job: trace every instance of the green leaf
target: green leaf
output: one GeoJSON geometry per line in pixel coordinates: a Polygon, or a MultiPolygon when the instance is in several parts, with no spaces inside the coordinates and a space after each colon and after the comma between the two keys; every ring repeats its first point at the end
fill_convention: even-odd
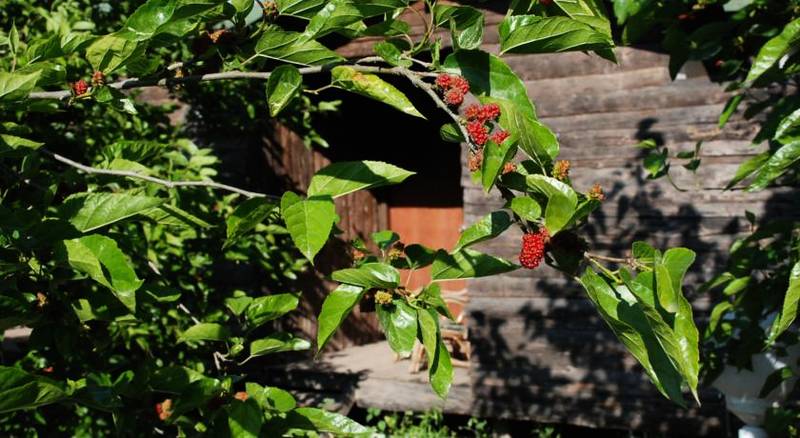
{"type": "Polygon", "coordinates": [[[309,185],[308,192],[309,196],[328,195],[335,198],[361,190],[396,184],[400,183],[415,173],[384,162],[374,161],[344,161],[333,163],[316,172],[309,185]]]}
{"type": "Polygon", "coordinates": [[[742,101],[745,94],[736,94],[729,99],[726,103],[724,109],[720,115],[718,125],[720,129],[725,126],[729,119],[735,112],[742,101]]]}
{"type": "Polygon", "coordinates": [[[789,277],[789,284],[784,298],[783,303],[778,315],[773,323],[769,333],[768,343],[771,344],[784,332],[789,328],[797,316],[798,312],[798,302],[800,302],[800,262],[796,262],[792,268],[789,277]]]}
{"type": "Polygon", "coordinates": [[[378,319],[382,327],[388,342],[393,351],[402,357],[407,357],[411,354],[417,334],[417,318],[415,310],[405,300],[395,297],[389,305],[378,304],[376,307],[378,319]]]}
{"type": "Polygon", "coordinates": [[[86,274],[95,281],[111,290],[114,294],[132,313],[136,308],[135,291],[142,285],[143,281],[138,279],[127,258],[118,247],[115,241],[105,236],[94,234],[75,239],[63,241],[66,251],[68,263],[75,269],[86,274]]]}
{"type": "Polygon", "coordinates": [[[317,337],[318,351],[322,351],[324,347],[341,324],[351,312],[355,306],[361,299],[366,290],[361,287],[343,284],[328,294],[323,303],[321,309],[318,319],[318,330],[317,337]]]}
{"type": "Polygon", "coordinates": [[[81,193],[69,196],[59,208],[60,215],[74,225],[79,231],[86,232],[92,231],[143,212],[161,204],[162,199],[128,192],[118,193],[81,193]]]}
{"type": "Polygon", "coordinates": [[[586,269],[580,280],[588,295],[607,324],[628,350],[642,365],[650,378],[662,394],[671,400],[683,406],[684,402],[681,390],[682,377],[662,348],[641,310],[635,303],[635,298],[631,297],[627,300],[621,299],[605,280],[590,269],[586,269]],[[630,299],[634,299],[634,303],[630,303],[630,299]]]}
{"type": "Polygon", "coordinates": [[[727,191],[759,169],[770,159],[771,155],[769,151],[766,151],[750,158],[741,163],[734,176],[725,188],[727,191]]]}
{"type": "Polygon", "coordinates": [[[152,209],[141,212],[140,215],[148,218],[162,225],[183,228],[211,228],[210,224],[187,212],[175,206],[167,204],[163,204],[152,209]]]}
{"type": "Polygon", "coordinates": [[[781,385],[785,381],[794,377],[794,372],[790,366],[784,366],[768,375],[758,395],[759,398],[767,398],[770,393],[781,385]]]}
{"type": "Polygon", "coordinates": [[[800,18],[788,23],[783,29],[780,34],[767,41],[761,48],[755,58],[745,80],[745,85],[749,86],[762,75],[771,68],[800,41],[800,18]]]}
{"type": "Polygon", "coordinates": [[[226,230],[227,238],[224,247],[228,247],[250,231],[263,221],[275,207],[275,204],[264,198],[253,198],[245,201],[237,206],[230,216],[226,220],[226,230]]]}
{"type": "Polygon", "coordinates": [[[334,201],[328,196],[313,196],[304,200],[293,192],[286,191],[281,200],[281,213],[294,244],[300,251],[313,265],[315,256],[323,247],[329,236],[336,218],[334,201]]]}
{"type": "Polygon", "coordinates": [[[555,0],[554,3],[564,14],[573,19],[588,25],[611,38],[611,32],[610,23],[601,2],[593,0],[555,0]]]}
{"type": "Polygon", "coordinates": [[[270,116],[275,117],[299,94],[302,87],[302,77],[298,69],[291,65],[282,65],[273,70],[269,77],[266,87],[270,116]]]}
{"type": "Polygon", "coordinates": [[[513,159],[516,154],[517,148],[515,144],[517,141],[517,132],[511,132],[511,136],[501,143],[498,144],[491,140],[488,140],[483,149],[483,157],[481,171],[481,180],[484,190],[488,193],[503,169],[504,165],[513,159]]]}
{"type": "Polygon", "coordinates": [[[545,215],[545,226],[550,235],[553,236],[569,224],[571,219],[576,211],[576,206],[569,198],[560,193],[554,193],[549,199],[546,206],[545,215]]]}
{"type": "Polygon", "coordinates": [[[120,32],[102,36],[95,40],[86,50],[86,56],[94,71],[101,71],[107,74],[112,73],[143,54],[146,47],[146,43],[141,42],[124,37],[120,32]]]}
{"type": "Polygon", "coordinates": [[[467,246],[472,245],[490,239],[497,237],[511,225],[511,219],[507,213],[502,211],[495,211],[485,216],[462,232],[460,237],[453,251],[457,251],[467,246]]]}
{"type": "Polygon", "coordinates": [[[450,356],[441,338],[436,313],[428,310],[418,309],[417,312],[420,336],[426,351],[429,370],[429,377],[430,383],[435,392],[443,399],[447,397],[453,378],[453,371],[450,356]]]}
{"type": "Polygon", "coordinates": [[[432,267],[431,275],[433,280],[451,280],[490,276],[500,274],[518,269],[520,267],[506,260],[466,248],[459,251],[449,254],[443,250],[439,250],[436,254],[432,267]]]}
{"type": "Polygon", "coordinates": [[[192,341],[199,341],[203,340],[210,341],[225,341],[232,336],[231,335],[230,331],[224,326],[214,323],[198,323],[182,333],[179,338],[179,342],[192,341]]]}
{"type": "Polygon", "coordinates": [[[433,8],[434,23],[438,27],[446,27],[450,29],[454,44],[457,49],[477,49],[482,43],[484,28],[484,15],[480,10],[467,6],[455,6],[435,4],[433,8]]]}
{"type": "Polygon", "coordinates": [[[300,33],[283,31],[276,28],[269,28],[257,42],[255,48],[256,55],[259,56],[301,65],[323,65],[344,60],[340,55],[314,40],[304,39],[300,33]]]}
{"type": "Polygon", "coordinates": [[[267,322],[276,319],[297,308],[299,301],[298,296],[292,294],[285,293],[264,296],[255,298],[246,310],[246,318],[252,328],[258,327],[267,322]]]}
{"type": "Polygon", "coordinates": [[[393,231],[389,230],[377,231],[379,232],[372,233],[371,238],[375,243],[382,251],[387,249],[396,242],[399,241],[399,235],[393,231]]]}
{"type": "Polygon", "coordinates": [[[399,272],[392,266],[382,263],[366,263],[356,268],[351,268],[334,271],[331,276],[333,280],[340,282],[363,287],[369,289],[374,288],[391,289],[398,286],[400,279],[399,272]]]}
{"type": "Polygon", "coordinates": [[[6,72],[0,72],[0,102],[10,102],[24,99],[32,91],[40,77],[42,71],[37,71],[27,74],[12,73],[6,72]]]}
{"type": "Polygon", "coordinates": [[[752,192],[761,190],[765,188],[773,181],[782,175],[800,160],[800,137],[790,140],[771,155],[758,170],[752,183],[748,186],[747,191],[752,192]]]}
{"type": "Polygon", "coordinates": [[[478,50],[458,50],[447,57],[443,65],[446,71],[464,76],[469,82],[471,93],[477,96],[483,96],[506,100],[512,102],[516,112],[521,113],[524,120],[536,120],[536,111],[528,96],[525,85],[500,57],[478,50]]]}
{"type": "Polygon", "coordinates": [[[45,143],[35,141],[21,137],[9,134],[0,134],[0,152],[5,148],[9,148],[15,150],[22,148],[26,150],[36,150],[45,143]]]}
{"type": "Polygon", "coordinates": [[[226,298],[224,302],[226,307],[231,310],[231,312],[237,316],[241,315],[254,300],[252,297],[248,296],[242,291],[235,291],[233,297],[226,298]]]}
{"type": "Polygon", "coordinates": [[[549,128],[524,112],[519,110],[512,102],[498,99],[493,101],[501,107],[500,125],[513,136],[504,143],[516,141],[518,146],[529,156],[537,162],[543,168],[559,154],[559,144],[556,136],[549,128]]]}
{"type": "Polygon", "coordinates": [[[465,140],[458,126],[454,123],[446,123],[441,126],[439,131],[440,135],[440,138],[444,141],[452,143],[460,143],[465,141],[465,140]]]}
{"type": "Polygon", "coordinates": [[[526,184],[529,190],[544,195],[549,199],[555,196],[560,195],[564,196],[573,207],[577,205],[577,194],[569,185],[551,177],[536,174],[526,176],[526,184]]]}
{"type": "Polygon", "coordinates": [[[519,216],[521,219],[529,221],[534,221],[541,217],[541,207],[535,200],[527,196],[519,196],[513,198],[506,206],[519,216]]]}
{"type": "Polygon", "coordinates": [[[258,404],[255,400],[250,400],[240,401],[235,399],[230,402],[226,409],[227,415],[228,429],[232,438],[247,438],[251,437],[256,438],[261,436],[260,432],[264,418],[264,416],[258,404]]]}
{"type": "Polygon", "coordinates": [[[280,412],[286,412],[290,411],[296,407],[296,401],[290,393],[277,387],[264,387],[256,383],[250,382],[246,382],[245,387],[248,396],[254,399],[262,409],[274,410],[280,412]]]}
{"type": "MultiPolygon", "coordinates": [[[[303,423],[309,423],[315,431],[322,432],[328,432],[335,435],[347,436],[369,434],[372,432],[370,428],[365,427],[343,415],[315,408],[305,407],[294,409],[290,414],[301,417],[303,423]]],[[[289,417],[291,424],[293,418],[289,417]]]]}
{"type": "Polygon", "coordinates": [[[31,409],[61,401],[67,398],[65,393],[56,383],[44,378],[38,377],[16,368],[10,367],[0,367],[0,413],[5,413],[17,410],[31,409]]]}
{"type": "Polygon", "coordinates": [[[501,33],[501,53],[549,53],[571,51],[599,51],[611,49],[615,46],[609,35],[603,33],[595,28],[575,19],[563,17],[513,16],[506,18],[503,25],[506,30],[501,33]]]}
{"type": "Polygon", "coordinates": [[[326,4],[326,0],[276,0],[277,7],[278,7],[279,14],[304,18],[311,18],[320,9],[326,4]]]}
{"type": "Polygon", "coordinates": [[[402,67],[409,67],[412,65],[412,61],[408,59],[404,59],[400,50],[397,46],[389,41],[382,41],[377,43],[373,47],[373,51],[390,65],[402,67]]]}
{"type": "Polygon", "coordinates": [[[160,154],[164,152],[169,147],[166,144],[152,141],[136,140],[122,140],[114,143],[104,148],[101,152],[104,158],[109,161],[116,159],[123,159],[140,163],[160,154]]]}
{"type": "Polygon", "coordinates": [[[410,100],[399,90],[392,85],[373,74],[360,72],[349,66],[336,66],[331,71],[331,75],[332,79],[331,84],[342,89],[385,103],[405,113],[416,117],[425,118],[414,106],[410,100]]]}
{"type": "Polygon", "coordinates": [[[451,320],[455,320],[455,319],[446,303],[442,297],[441,292],[441,288],[439,284],[434,282],[425,287],[420,293],[418,299],[427,304],[443,316],[451,320]]]}
{"type": "Polygon", "coordinates": [[[788,132],[794,128],[800,126],[800,107],[788,115],[781,120],[776,129],[773,139],[779,139],[785,135],[788,132]]]}
{"type": "Polygon", "coordinates": [[[250,357],[254,357],[281,352],[294,351],[300,351],[309,349],[311,345],[309,341],[305,339],[299,338],[287,333],[278,333],[253,341],[250,345],[250,357]]]}

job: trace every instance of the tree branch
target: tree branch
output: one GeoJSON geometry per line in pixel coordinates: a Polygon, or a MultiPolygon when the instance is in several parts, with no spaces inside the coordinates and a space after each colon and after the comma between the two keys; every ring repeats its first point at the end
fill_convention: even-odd
{"type": "MultiPolygon", "coordinates": [[[[109,84],[110,87],[122,90],[156,86],[167,87],[185,83],[192,83],[209,81],[246,79],[263,80],[268,80],[272,72],[228,71],[224,72],[185,76],[186,77],[142,79],[132,78],[119,81],[109,84]]],[[[400,68],[392,68],[376,66],[354,65],[348,66],[360,72],[389,74],[405,76],[406,73],[418,76],[433,77],[437,75],[436,73],[418,72],[400,68]]],[[[72,96],[71,91],[67,90],[55,91],[33,92],[27,96],[31,99],[48,99],[65,100],[72,96]]],[[[301,74],[315,74],[330,70],[332,65],[305,67],[298,69],[301,74]]]]}
{"type": "Polygon", "coordinates": [[[56,153],[43,149],[38,149],[58,161],[68,165],[88,174],[97,174],[119,176],[142,180],[164,186],[169,188],[186,187],[205,187],[233,192],[251,198],[256,198],[261,197],[273,199],[281,199],[277,196],[258,192],[254,192],[209,180],[201,181],[173,181],[142,174],[138,172],[121,170],[103,169],[91,167],[75,161],[56,153]]]}

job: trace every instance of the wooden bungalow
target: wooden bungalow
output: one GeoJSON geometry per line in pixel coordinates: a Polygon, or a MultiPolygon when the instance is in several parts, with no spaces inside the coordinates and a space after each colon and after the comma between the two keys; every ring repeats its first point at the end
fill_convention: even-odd
{"type": "MultiPolygon", "coordinates": [[[[334,399],[342,410],[354,405],[394,410],[417,410],[438,407],[449,413],[598,427],[698,434],[719,434],[729,426],[720,395],[710,390],[701,391],[702,407],[679,408],[663,398],[600,318],[578,284],[546,266],[533,271],[519,270],[503,276],[446,284],[448,292],[466,291],[469,298],[465,316],[472,352],[468,368],[458,368],[451,396],[443,403],[429,390],[425,373],[411,374],[407,361],[396,361],[380,334],[374,313],[356,309],[321,360],[293,364],[287,371],[266,373],[285,387],[318,399],[334,399]]],[[[688,64],[673,82],[669,76],[667,55],[643,48],[618,48],[619,65],[581,53],[505,56],[505,60],[523,79],[540,116],[559,136],[563,158],[572,161],[571,179],[578,190],[587,190],[594,182],[602,185],[608,197],[586,230],[594,252],[623,256],[634,240],[644,240],[658,247],[684,245],[698,252],[698,259],[686,284],[697,285],[723,265],[727,247],[747,223],[742,219],[745,208],[759,217],[789,212],[790,192],[768,191],[753,194],[720,190],[745,156],[755,153],[749,142],[756,128],[737,113],[723,130],[716,125],[727,96],[722,87],[710,81],[702,65],[688,64]],[[702,164],[696,174],[676,165],[672,175],[681,192],[664,180],[648,181],[640,163],[642,151],[634,146],[643,139],[653,139],[674,151],[693,150],[700,140],[702,164]]],[[[463,226],[500,207],[503,201],[472,183],[465,167],[465,150],[439,139],[438,121],[408,118],[366,98],[348,97],[337,114],[330,115],[321,130],[333,147],[308,149],[297,134],[282,126],[275,126],[274,133],[262,142],[265,163],[291,189],[303,191],[313,173],[333,160],[360,159],[384,160],[418,173],[403,184],[370,192],[360,192],[337,200],[342,241],[391,227],[404,242],[451,249],[463,226]]],[[[348,264],[346,245],[330,244],[321,255],[322,275],[305,290],[305,318],[296,322],[313,339],[319,307],[330,285],[321,276],[348,264]]],[[[514,260],[519,252],[519,231],[510,231],[479,249],[514,260]]],[[[504,11],[484,2],[487,24],[483,48],[497,53],[497,25],[504,11]]],[[[689,287],[697,323],[703,326],[713,301],[689,287]]],[[[338,48],[346,56],[368,56],[376,40],[364,39],[338,48]]],[[[423,28],[417,15],[406,17],[418,32],[423,28]]],[[[412,95],[418,91],[399,81],[397,85],[412,95]]],[[[434,108],[422,108],[425,115],[437,116],[434,108]]]]}

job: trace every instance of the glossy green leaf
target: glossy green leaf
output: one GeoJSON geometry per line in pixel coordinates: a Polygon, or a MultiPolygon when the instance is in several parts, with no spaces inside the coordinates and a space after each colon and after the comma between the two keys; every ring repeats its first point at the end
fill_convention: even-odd
{"type": "Polygon", "coordinates": [[[382,263],[366,263],[356,268],[351,268],[334,271],[331,276],[333,280],[344,283],[356,286],[360,286],[368,289],[375,288],[390,289],[398,286],[400,279],[399,272],[392,266],[382,263]]]}
{"type": "Polygon", "coordinates": [[[20,149],[21,148],[25,150],[35,150],[42,146],[43,143],[35,141],[25,138],[9,134],[4,134],[0,134],[0,152],[7,148],[14,150],[20,149]]]}
{"type": "Polygon", "coordinates": [[[233,399],[226,408],[227,414],[228,429],[232,438],[256,438],[262,435],[260,432],[264,418],[264,416],[257,402],[249,399],[244,401],[233,399]]]}
{"type": "Polygon", "coordinates": [[[86,56],[89,62],[95,71],[101,71],[107,74],[114,72],[144,53],[146,43],[124,37],[119,33],[102,36],[95,40],[86,50],[86,56]]]}
{"type": "Polygon", "coordinates": [[[340,55],[316,41],[303,38],[300,33],[283,31],[273,28],[263,34],[256,44],[255,49],[256,55],[263,57],[300,65],[324,65],[343,60],[340,55]]]}
{"type": "Polygon", "coordinates": [[[380,250],[385,250],[391,247],[394,243],[399,241],[400,237],[398,234],[393,231],[389,230],[383,230],[371,234],[372,241],[377,245],[380,250]]]}
{"type": "Polygon", "coordinates": [[[729,99],[726,103],[724,108],[719,118],[718,125],[720,129],[725,126],[730,118],[735,112],[744,98],[744,94],[736,94],[729,99]]]}
{"type": "Polygon", "coordinates": [[[459,250],[467,246],[475,244],[498,236],[508,228],[511,224],[511,218],[506,212],[500,211],[495,211],[483,217],[478,221],[463,231],[456,245],[453,249],[454,252],[459,250]]]}
{"type": "Polygon", "coordinates": [[[508,203],[506,207],[509,208],[523,220],[534,221],[541,217],[542,210],[538,202],[531,198],[526,196],[516,196],[508,203]]]}
{"type": "Polygon", "coordinates": [[[250,382],[246,382],[245,387],[248,396],[254,399],[262,409],[274,410],[280,412],[286,412],[290,411],[296,407],[296,401],[290,393],[282,389],[275,387],[264,387],[256,383],[250,382]]]}
{"type": "Polygon", "coordinates": [[[773,67],[776,63],[800,42],[800,17],[786,24],[779,35],[775,36],[762,46],[755,58],[745,80],[745,85],[750,85],[768,70],[773,67]]]}
{"type": "Polygon", "coordinates": [[[500,57],[478,50],[459,50],[448,56],[443,65],[446,71],[464,76],[469,81],[471,94],[506,100],[512,102],[516,112],[520,113],[521,120],[536,120],[536,112],[533,104],[529,99],[525,85],[500,57]]]}
{"type": "Polygon", "coordinates": [[[569,224],[572,217],[576,210],[575,206],[569,198],[559,193],[555,193],[548,200],[545,211],[545,226],[550,235],[553,236],[569,224]]]}
{"type": "Polygon", "coordinates": [[[67,220],[80,231],[87,232],[95,230],[146,211],[162,203],[162,199],[128,192],[120,192],[118,193],[81,193],[68,197],[59,208],[60,215],[67,220]]]}
{"type": "Polygon", "coordinates": [[[311,347],[311,343],[305,339],[299,338],[287,333],[277,333],[261,339],[252,341],[250,345],[250,357],[255,357],[270,354],[282,352],[307,350],[311,347]]]}
{"type": "Polygon", "coordinates": [[[576,206],[577,204],[577,193],[569,185],[551,177],[536,174],[526,176],[526,184],[529,190],[544,195],[549,199],[556,195],[563,195],[571,205],[576,206]]]}
{"type": "Polygon", "coordinates": [[[519,266],[503,259],[466,248],[459,251],[449,254],[443,250],[437,251],[432,267],[431,275],[434,281],[463,279],[490,276],[512,271],[519,268],[519,266]]]}
{"type": "Polygon", "coordinates": [[[214,323],[199,323],[189,328],[180,335],[179,341],[183,342],[188,341],[225,341],[231,337],[231,333],[225,326],[214,323]]]}
{"type": "Polygon", "coordinates": [[[798,108],[781,120],[777,127],[773,138],[778,139],[784,136],[785,134],[798,127],[800,127],[800,108],[798,108]]]}
{"type": "Polygon", "coordinates": [[[37,71],[27,74],[0,72],[0,102],[10,102],[24,99],[34,88],[41,75],[41,71],[37,71]]]}
{"type": "Polygon", "coordinates": [[[334,201],[328,196],[314,196],[304,199],[292,192],[286,191],[281,200],[281,213],[294,244],[307,259],[313,264],[314,257],[322,248],[330,235],[336,216],[334,201]]]}
{"type": "Polygon", "coordinates": [[[291,414],[301,417],[304,423],[310,423],[314,430],[321,432],[328,432],[337,436],[343,436],[368,435],[372,433],[371,429],[360,424],[343,415],[315,408],[307,407],[294,409],[291,414]]]}
{"type": "Polygon", "coordinates": [[[439,284],[434,282],[423,288],[418,297],[421,301],[429,305],[433,309],[443,316],[451,320],[455,320],[453,315],[442,296],[441,292],[441,288],[439,284]]]}
{"type": "Polygon", "coordinates": [[[269,321],[276,319],[297,308],[299,301],[298,296],[292,294],[284,293],[264,296],[255,298],[246,310],[245,314],[248,321],[252,328],[257,327],[269,321]]]}
{"type": "Polygon", "coordinates": [[[238,205],[226,220],[226,232],[227,238],[224,247],[229,246],[246,234],[252,230],[259,224],[272,212],[276,205],[264,198],[251,198],[238,205]]]}
{"type": "Polygon", "coordinates": [[[439,131],[441,139],[447,142],[454,143],[460,143],[465,141],[465,140],[458,126],[454,123],[448,123],[441,126],[439,131]]]}
{"type": "Polygon", "coordinates": [[[326,0],[276,0],[276,4],[281,15],[285,15],[306,18],[310,18],[326,4],[326,0]]]}
{"type": "Polygon", "coordinates": [[[139,215],[146,217],[162,225],[170,227],[191,228],[210,228],[211,224],[175,206],[167,204],[163,204],[155,208],[143,211],[139,215]]]}
{"type": "Polygon", "coordinates": [[[762,190],[768,186],[773,181],[785,173],[800,160],[800,137],[789,140],[771,155],[758,170],[752,183],[748,186],[747,191],[752,192],[762,190]]]}
{"type": "Polygon", "coordinates": [[[322,350],[338,328],[351,312],[361,299],[366,289],[361,287],[345,284],[341,284],[326,297],[322,305],[320,313],[317,319],[318,323],[317,342],[318,351],[322,350]]]}
{"type": "Polygon", "coordinates": [[[602,2],[594,0],[554,0],[554,4],[567,16],[590,26],[607,36],[611,37],[611,31],[610,24],[603,7],[602,2]]]}
{"type": "Polygon", "coordinates": [[[312,177],[308,190],[309,196],[328,195],[335,198],[349,194],[359,190],[367,189],[400,183],[415,173],[384,162],[374,161],[344,161],[331,164],[320,170],[312,177]]]}
{"type": "Polygon", "coordinates": [[[501,173],[505,164],[513,159],[516,154],[517,150],[516,144],[517,140],[517,131],[509,131],[512,135],[500,144],[498,144],[491,140],[488,140],[483,149],[483,158],[481,166],[481,180],[484,190],[488,193],[501,173]]]}
{"type": "Polygon", "coordinates": [[[625,301],[610,287],[606,281],[590,269],[586,269],[580,280],[588,295],[605,321],[619,339],[644,368],[650,378],[662,394],[671,400],[683,406],[684,404],[681,388],[683,378],[661,346],[640,307],[630,301],[632,297],[625,301]]]}
{"type": "Polygon", "coordinates": [[[539,163],[540,167],[544,167],[559,154],[559,144],[556,136],[547,126],[539,122],[524,112],[518,110],[516,106],[507,101],[498,100],[497,103],[501,106],[500,126],[512,134],[512,138],[506,140],[517,141],[517,145],[530,157],[539,163]]]}
{"type": "Polygon", "coordinates": [[[336,66],[331,71],[332,85],[343,89],[387,104],[405,113],[416,117],[425,118],[414,106],[412,102],[399,90],[376,75],[368,73],[359,72],[352,67],[346,66],[336,66]]]}
{"type": "Polygon", "coordinates": [[[412,64],[411,60],[403,58],[401,50],[394,44],[388,41],[382,41],[373,45],[373,51],[390,65],[409,68],[412,64]]]}
{"type": "Polygon", "coordinates": [[[501,34],[501,53],[549,53],[571,51],[586,51],[607,50],[613,48],[614,44],[609,35],[603,33],[595,28],[575,19],[564,17],[547,17],[513,16],[506,19],[513,22],[506,25],[507,29],[507,35],[501,34]]]}
{"type": "Polygon", "coordinates": [[[453,378],[453,370],[449,352],[442,341],[436,313],[429,310],[422,309],[418,309],[417,314],[420,336],[425,348],[429,371],[429,379],[431,386],[437,394],[443,399],[447,397],[453,378]]]}
{"type": "Polygon", "coordinates": [[[769,394],[781,385],[785,381],[795,377],[795,374],[790,366],[785,366],[774,371],[768,375],[758,395],[759,398],[767,398],[769,394]]]}
{"type": "Polygon", "coordinates": [[[274,118],[299,94],[302,87],[302,77],[298,69],[291,65],[282,65],[273,70],[269,77],[266,87],[270,114],[274,118]]]}
{"type": "Polygon", "coordinates": [[[734,176],[726,186],[726,191],[737,185],[738,183],[747,178],[760,168],[770,159],[771,155],[769,151],[766,151],[750,158],[741,163],[734,176]]]}
{"type": "Polygon", "coordinates": [[[789,328],[797,316],[798,312],[798,304],[800,301],[800,262],[796,262],[792,268],[790,274],[788,287],[780,310],[770,329],[768,343],[772,343],[784,332],[789,328]]]}
{"type": "Polygon", "coordinates": [[[451,30],[452,38],[456,48],[461,49],[476,49],[482,44],[484,29],[484,14],[479,10],[469,6],[453,6],[449,5],[435,4],[433,9],[434,23],[437,27],[444,27],[451,30]]]}
{"type": "Polygon", "coordinates": [[[17,368],[9,367],[0,367],[0,413],[5,413],[17,410],[31,409],[65,400],[67,395],[56,383],[48,379],[35,376],[17,368]]]}
{"type": "Polygon", "coordinates": [[[407,357],[411,354],[417,335],[417,318],[416,311],[402,299],[393,299],[390,305],[377,304],[376,308],[379,321],[389,344],[393,351],[402,357],[407,357]]]}
{"type": "Polygon", "coordinates": [[[138,279],[127,258],[118,247],[115,241],[105,236],[94,234],[75,239],[64,241],[68,263],[75,269],[86,274],[95,281],[111,290],[114,294],[130,311],[134,311],[136,303],[135,292],[142,284],[143,280],[138,279]]]}

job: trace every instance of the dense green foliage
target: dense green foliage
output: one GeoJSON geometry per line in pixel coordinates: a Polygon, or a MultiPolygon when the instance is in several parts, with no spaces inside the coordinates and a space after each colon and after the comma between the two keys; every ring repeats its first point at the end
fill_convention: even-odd
{"type": "MultiPolygon", "coordinates": [[[[185,435],[254,436],[328,431],[340,434],[365,434],[371,430],[339,415],[300,406],[282,389],[260,386],[242,365],[267,355],[309,349],[311,342],[281,330],[280,318],[296,308],[303,295],[291,282],[334,236],[338,219],[333,199],[361,190],[401,183],[414,174],[388,163],[369,161],[336,162],[314,174],[306,193],[261,193],[216,183],[218,159],[211,150],[194,145],[191,130],[168,123],[169,108],[137,102],[135,89],[147,85],[165,86],[199,113],[199,124],[242,133],[275,117],[300,131],[309,145],[332,147],[314,131],[314,118],[337,107],[317,97],[331,86],[352,93],[352,99],[374,99],[397,109],[397,117],[425,117],[403,90],[383,79],[393,75],[420,89],[453,121],[441,128],[443,140],[468,143],[473,180],[486,191],[498,190],[508,204],[465,229],[455,248],[426,248],[386,231],[374,233],[370,244],[352,242],[362,257],[330,277],[340,285],[326,297],[320,316],[316,349],[320,350],[360,300],[373,300],[389,344],[401,357],[409,354],[417,341],[426,349],[431,389],[446,398],[454,372],[439,330],[439,318],[450,318],[438,282],[495,275],[521,268],[516,263],[469,248],[514,226],[539,236],[546,263],[580,280],[600,314],[667,398],[684,405],[684,387],[697,397],[700,353],[692,311],[680,288],[695,254],[684,247],[660,251],[642,242],[633,243],[631,257],[606,266],[607,259],[588,252],[580,229],[604,198],[600,188],[573,187],[561,161],[557,136],[540,121],[521,81],[500,57],[480,50],[485,19],[477,8],[423,2],[431,14],[422,38],[414,37],[401,13],[411,6],[407,0],[276,0],[149,0],[145,2],[97,3],[63,0],[41,7],[22,0],[1,1],[0,121],[0,282],[0,330],[21,325],[34,329],[17,356],[3,357],[0,380],[2,423],[10,434],[149,435],[156,430],[185,435]],[[334,40],[381,36],[373,57],[347,60],[329,47],[334,40]],[[400,284],[400,270],[432,266],[433,282],[420,290],[408,290],[400,284]],[[452,51],[444,52],[436,27],[449,31],[452,51]],[[306,88],[309,75],[327,85],[315,90],[306,88]],[[512,163],[519,149],[528,159],[512,163]]],[[[512,1],[500,31],[501,53],[588,51],[614,61],[612,27],[601,1],[555,1],[545,2],[512,1]]],[[[758,169],[756,189],[785,174],[796,161],[795,117],[787,114],[769,135],[775,146],[758,169]]],[[[754,86],[787,64],[780,60],[794,55],[797,31],[789,23],[745,77],[741,87],[754,86]]],[[[625,39],[634,39],[633,22],[674,29],[658,12],[672,4],[618,1],[613,5],[625,39]],[[659,19],[639,21],[640,15],[652,13],[659,19]]],[[[796,311],[796,281],[789,292],[771,341],[789,326],[796,311]]],[[[748,71],[742,64],[729,74],[748,71]]]]}

